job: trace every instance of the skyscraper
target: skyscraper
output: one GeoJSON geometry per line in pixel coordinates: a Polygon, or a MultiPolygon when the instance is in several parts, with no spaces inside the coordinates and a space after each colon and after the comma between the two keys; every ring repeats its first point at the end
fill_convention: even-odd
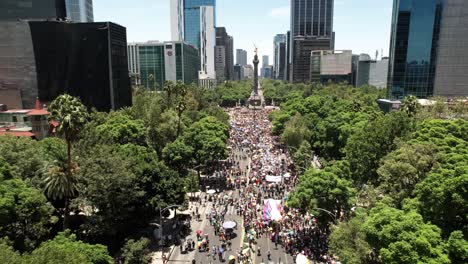
{"type": "Polygon", "coordinates": [[[140,79],[140,75],[139,48],[138,43],[128,43],[127,48],[127,53],[128,65],[129,75],[132,81],[132,85],[139,85],[141,84],[140,79]]]}
{"type": "Polygon", "coordinates": [[[262,58],[262,67],[264,68],[268,66],[269,66],[269,56],[267,55],[263,55],[262,58]]]}
{"type": "Polygon", "coordinates": [[[277,34],[274,38],[274,49],[273,62],[274,60],[273,68],[274,66],[273,74],[274,74],[273,78],[276,79],[282,80],[284,79],[284,75],[286,59],[286,35],[284,34],[277,34]]]}
{"type": "Polygon", "coordinates": [[[66,6],[67,16],[71,21],[76,22],[92,22],[94,21],[93,10],[93,0],[66,0],[66,6]]]}
{"type": "Polygon", "coordinates": [[[440,28],[440,37],[435,82],[434,95],[438,96],[455,97],[468,96],[468,54],[466,49],[468,41],[468,1],[464,0],[447,0],[442,13],[442,20],[440,28]]]}
{"type": "Polygon", "coordinates": [[[446,1],[438,0],[394,0],[390,49],[389,72],[388,80],[389,96],[396,99],[403,98],[408,95],[412,95],[424,98],[429,97],[433,95],[438,48],[440,27],[442,15],[443,3],[446,1]]]}
{"type": "Polygon", "coordinates": [[[0,0],[0,21],[4,20],[16,21],[19,19],[35,19],[33,20],[57,19],[64,20],[66,16],[66,11],[65,0],[31,0],[27,1],[9,0],[0,0]]]}
{"type": "Polygon", "coordinates": [[[228,35],[225,27],[216,27],[216,35],[215,58],[215,65],[216,73],[218,81],[232,80],[233,72],[234,61],[233,50],[233,40],[232,36],[228,35]]]}
{"type": "Polygon", "coordinates": [[[247,64],[247,51],[242,49],[237,49],[236,52],[236,64],[242,66],[248,65],[247,64]]]}
{"type": "Polygon", "coordinates": [[[211,87],[216,78],[215,67],[215,25],[216,16],[215,14],[216,0],[171,0],[171,28],[173,41],[184,41],[198,48],[200,55],[200,67],[201,69],[199,74],[200,84],[211,87]]]}
{"type": "Polygon", "coordinates": [[[93,107],[101,111],[115,110],[131,105],[131,89],[128,72],[126,45],[126,28],[110,22],[88,23],[69,23],[61,21],[4,21],[0,22],[0,50],[0,100],[5,98],[4,91],[9,95],[12,91],[19,96],[19,104],[24,108],[33,108],[38,97],[42,103],[47,103],[64,93],[79,97],[86,106],[93,107]]]}
{"type": "Polygon", "coordinates": [[[310,64],[311,52],[315,50],[334,50],[334,44],[333,19],[334,0],[291,0],[291,33],[290,37],[291,47],[290,51],[291,61],[291,75],[290,77],[293,82],[305,82],[310,81],[310,64]]]}

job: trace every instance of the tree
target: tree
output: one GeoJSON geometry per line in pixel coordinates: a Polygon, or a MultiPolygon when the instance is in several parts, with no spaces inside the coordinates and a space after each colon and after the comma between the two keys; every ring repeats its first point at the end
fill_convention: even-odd
{"type": "Polygon", "coordinates": [[[229,132],[228,126],[220,122],[215,117],[206,117],[193,124],[184,133],[183,138],[185,145],[189,146],[193,151],[193,160],[199,176],[200,177],[201,166],[205,166],[218,160],[226,158],[227,155],[226,142],[229,132]]]}
{"type": "Polygon", "coordinates": [[[9,136],[10,135],[4,135],[0,137],[0,155],[6,163],[8,163],[14,175],[27,181],[31,181],[34,186],[40,186],[42,175],[42,170],[45,165],[42,153],[38,151],[40,143],[29,138],[9,136]]]}
{"type": "Polygon", "coordinates": [[[97,145],[86,157],[80,157],[80,161],[81,169],[78,175],[78,186],[81,191],[78,198],[74,200],[75,207],[84,208],[87,212],[87,217],[85,223],[81,228],[88,239],[96,241],[104,241],[112,243],[118,243],[118,238],[124,238],[129,229],[145,220],[136,216],[139,208],[144,201],[145,193],[138,184],[138,178],[132,171],[131,163],[119,153],[119,147],[115,145],[97,145]]]}
{"type": "Polygon", "coordinates": [[[185,144],[185,143],[182,139],[178,139],[178,140],[166,145],[162,152],[163,159],[167,165],[176,170],[180,173],[184,173],[189,167],[192,160],[192,156],[194,151],[192,147],[185,144]]]}
{"type": "Polygon", "coordinates": [[[30,187],[28,187],[24,181],[20,179],[7,179],[0,179],[0,237],[8,237],[13,243],[15,248],[22,251],[31,250],[40,243],[42,239],[46,238],[50,231],[50,224],[54,223],[55,219],[52,215],[54,210],[40,190],[30,187]]]}
{"type": "Polygon", "coordinates": [[[56,174],[49,174],[45,179],[45,190],[49,197],[56,199],[56,198],[65,200],[65,208],[63,224],[64,229],[68,226],[69,208],[69,200],[75,195],[76,189],[76,180],[73,173],[77,165],[72,163],[72,144],[77,138],[87,121],[88,117],[88,113],[84,105],[78,99],[67,94],[65,94],[58,97],[49,105],[48,110],[50,113],[49,119],[57,121],[59,124],[57,128],[57,134],[64,137],[67,145],[67,163],[65,172],[59,172],[56,174]]]}
{"type": "Polygon", "coordinates": [[[441,237],[441,230],[435,225],[424,223],[422,216],[414,211],[404,211],[393,208],[383,204],[380,204],[371,210],[363,228],[370,246],[375,249],[381,260],[380,262],[388,264],[423,263],[434,264],[451,263],[445,251],[445,244],[441,237]]]}
{"type": "Polygon", "coordinates": [[[150,244],[150,240],[146,238],[142,238],[138,240],[135,240],[131,239],[127,241],[122,249],[123,253],[122,254],[125,258],[125,264],[146,264],[151,263],[151,256],[149,255],[150,251],[149,248],[150,244]]]}
{"type": "Polygon", "coordinates": [[[107,138],[114,142],[118,144],[125,144],[130,143],[140,145],[145,145],[145,140],[146,132],[143,121],[139,119],[134,119],[127,115],[120,113],[113,113],[103,124],[96,127],[96,132],[102,136],[102,137],[107,138]]]}
{"type": "Polygon", "coordinates": [[[311,132],[308,128],[308,123],[306,119],[299,114],[296,114],[291,120],[287,122],[284,130],[281,136],[281,141],[291,148],[296,149],[300,146],[303,141],[309,140],[311,132]]]}
{"type": "Polygon", "coordinates": [[[75,235],[67,232],[60,233],[52,240],[42,243],[40,247],[33,251],[30,256],[25,256],[23,263],[40,264],[60,264],[64,263],[81,264],[85,263],[88,264],[110,264],[114,263],[113,259],[109,255],[106,247],[98,244],[94,245],[88,244],[81,241],[77,240],[75,235]]]}
{"type": "Polygon", "coordinates": [[[177,122],[177,131],[176,135],[177,137],[180,135],[181,131],[181,123],[182,115],[187,108],[187,100],[186,98],[188,91],[187,85],[181,81],[177,81],[175,88],[176,97],[175,108],[177,112],[178,121],[177,122]]]}
{"type": "Polygon", "coordinates": [[[311,148],[311,146],[307,141],[303,141],[297,151],[293,153],[292,158],[296,169],[299,174],[302,174],[312,166],[313,156],[311,148]]]}
{"type": "Polygon", "coordinates": [[[378,179],[380,183],[379,188],[386,195],[394,199],[397,206],[400,206],[403,200],[413,196],[413,191],[417,183],[425,179],[427,175],[437,164],[437,158],[435,148],[433,145],[427,144],[405,144],[397,150],[391,153],[386,157],[382,159],[382,165],[377,171],[379,177],[378,179]]]}
{"type": "Polygon", "coordinates": [[[396,148],[398,139],[407,136],[413,128],[408,116],[406,114],[398,112],[393,112],[384,116],[380,116],[376,119],[367,123],[364,127],[352,135],[348,140],[345,148],[346,158],[349,162],[354,182],[360,187],[367,183],[375,184],[378,181],[376,172],[379,166],[381,159],[396,148]]]}
{"type": "Polygon", "coordinates": [[[452,232],[448,240],[448,249],[450,260],[451,260],[453,264],[458,264],[467,263],[468,261],[468,242],[464,237],[462,232],[460,231],[456,231],[452,232]]]}
{"type": "Polygon", "coordinates": [[[413,117],[417,114],[421,106],[420,105],[416,97],[412,95],[405,97],[401,105],[400,110],[407,114],[408,116],[413,117]]]}
{"type": "Polygon", "coordinates": [[[20,254],[17,252],[9,245],[3,241],[0,241],[0,263],[13,264],[21,264],[22,262],[22,260],[20,254]]]}
{"type": "Polygon", "coordinates": [[[369,244],[367,243],[364,231],[364,225],[366,217],[365,212],[359,212],[357,215],[348,221],[342,222],[333,227],[329,240],[330,251],[335,255],[337,255],[343,263],[352,264],[371,263],[372,250],[369,244]]]}
{"type": "Polygon", "coordinates": [[[353,199],[355,191],[351,188],[351,184],[345,179],[339,178],[334,173],[324,170],[309,169],[300,178],[299,184],[294,192],[292,192],[288,201],[288,205],[302,210],[303,211],[312,211],[321,218],[321,223],[328,223],[338,219],[342,213],[348,214],[350,209],[353,205],[353,199]],[[323,209],[328,211],[332,215],[332,219],[330,219],[330,215],[324,213],[323,209]]]}

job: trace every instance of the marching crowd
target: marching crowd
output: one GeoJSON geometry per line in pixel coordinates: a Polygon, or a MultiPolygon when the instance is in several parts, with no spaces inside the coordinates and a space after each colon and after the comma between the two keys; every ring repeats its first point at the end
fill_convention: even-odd
{"type": "MultiPolygon", "coordinates": [[[[235,230],[223,228],[229,205],[233,206],[235,213],[243,219],[246,241],[245,249],[237,250],[234,256],[238,263],[252,263],[253,255],[262,256],[270,260],[271,252],[256,245],[256,241],[265,236],[275,244],[275,248],[282,247],[284,251],[294,256],[300,253],[317,263],[339,263],[331,256],[327,255],[327,232],[320,229],[316,219],[313,215],[303,214],[296,210],[286,206],[288,194],[296,185],[298,178],[295,172],[288,154],[288,150],[281,145],[278,138],[272,135],[272,126],[268,118],[269,110],[252,111],[245,108],[233,108],[228,110],[230,117],[231,127],[229,145],[232,151],[230,157],[217,173],[226,179],[228,190],[210,196],[213,206],[211,211],[206,213],[207,218],[215,230],[215,234],[219,236],[222,246],[203,246],[203,250],[207,252],[208,258],[219,256],[220,260],[226,260],[225,253],[231,249],[231,235],[235,230]],[[264,204],[267,199],[272,199],[278,202],[281,212],[281,219],[270,219],[268,214],[265,210],[264,204]],[[251,162],[241,162],[249,158],[251,162]]],[[[231,263],[235,260],[230,258],[231,263]]]]}

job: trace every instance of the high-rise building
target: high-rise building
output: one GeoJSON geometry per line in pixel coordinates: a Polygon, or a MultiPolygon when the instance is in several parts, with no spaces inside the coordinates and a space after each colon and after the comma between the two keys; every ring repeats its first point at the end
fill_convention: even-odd
{"type": "Polygon", "coordinates": [[[359,59],[357,63],[358,64],[356,74],[356,79],[355,86],[358,87],[369,84],[370,76],[370,72],[371,64],[374,64],[374,62],[368,54],[359,54],[359,59]]]}
{"type": "Polygon", "coordinates": [[[233,54],[233,38],[227,34],[225,27],[216,27],[216,35],[215,58],[215,66],[216,74],[218,82],[226,80],[232,80],[233,76],[234,57],[233,54]]]}
{"type": "Polygon", "coordinates": [[[236,64],[242,66],[248,65],[247,64],[247,51],[242,49],[237,49],[236,52],[236,64]]]}
{"type": "Polygon", "coordinates": [[[141,84],[140,79],[139,52],[138,43],[129,43],[127,46],[127,51],[128,67],[129,75],[131,79],[132,83],[132,85],[139,85],[141,84]]]}
{"type": "Polygon", "coordinates": [[[106,111],[132,105],[130,81],[128,76],[126,31],[124,27],[110,22],[90,23],[70,23],[55,21],[5,21],[0,23],[0,64],[0,101],[4,99],[4,93],[8,95],[7,102],[0,102],[9,105],[19,105],[23,108],[33,108],[37,98],[42,102],[47,104],[61,94],[66,93],[79,97],[86,106],[95,108],[101,111],[106,111]]]}
{"type": "Polygon", "coordinates": [[[269,65],[269,56],[267,55],[263,55],[262,58],[262,68],[270,66],[269,65]]]}
{"type": "Polygon", "coordinates": [[[273,57],[274,63],[273,77],[274,79],[283,80],[284,78],[286,59],[287,59],[286,54],[286,35],[284,34],[277,34],[274,38],[274,53],[273,57]]]}
{"type": "Polygon", "coordinates": [[[273,67],[272,65],[268,65],[268,66],[262,68],[261,71],[261,77],[265,79],[272,79],[273,77],[273,67]]]}
{"type": "Polygon", "coordinates": [[[235,65],[234,66],[234,71],[233,80],[235,81],[239,81],[244,79],[244,75],[243,66],[237,64],[235,65]]]}
{"type": "Polygon", "coordinates": [[[57,19],[61,20],[65,20],[66,16],[66,9],[65,0],[30,0],[26,1],[10,0],[0,0],[0,21],[4,20],[16,21],[21,19],[42,20],[53,20],[57,19]]]}
{"type": "MultiPolygon", "coordinates": [[[[141,80],[141,85],[151,90],[162,90],[165,81],[182,81],[187,84],[198,83],[199,61],[198,49],[189,44],[177,41],[162,42],[156,41],[149,41],[145,43],[130,44],[127,48],[137,50],[138,69],[137,73],[141,80]]],[[[132,61],[131,64],[137,64],[132,61]]]]}
{"type": "Polygon", "coordinates": [[[92,22],[94,21],[93,10],[93,0],[66,0],[66,6],[67,16],[71,21],[76,22],[92,22]]]}
{"type": "Polygon", "coordinates": [[[334,50],[334,44],[333,19],[334,0],[291,0],[291,29],[290,38],[291,46],[290,50],[291,64],[291,75],[290,77],[293,82],[306,82],[310,80],[311,52],[319,50],[334,50]]]}
{"type": "Polygon", "coordinates": [[[253,80],[254,78],[254,69],[252,65],[244,65],[243,67],[242,65],[244,75],[243,78],[244,79],[249,79],[253,80]]]}
{"type": "Polygon", "coordinates": [[[222,83],[227,80],[226,73],[226,51],[225,46],[215,46],[215,67],[217,83],[222,83]]]}
{"type": "Polygon", "coordinates": [[[291,79],[292,72],[291,69],[292,68],[291,65],[291,31],[287,31],[286,36],[286,55],[285,70],[284,81],[290,81],[291,79]]]}
{"type": "Polygon", "coordinates": [[[311,72],[310,74],[312,82],[323,83],[332,82],[337,83],[341,82],[345,82],[349,84],[354,84],[355,62],[359,57],[353,56],[352,51],[350,50],[345,50],[341,51],[335,50],[319,50],[317,51],[313,51],[311,55],[311,72]]]}
{"type": "Polygon", "coordinates": [[[215,60],[215,46],[216,38],[215,34],[216,18],[215,10],[216,4],[216,0],[171,0],[171,25],[173,41],[183,41],[198,48],[200,55],[200,69],[199,76],[200,84],[206,87],[211,87],[216,83],[215,60]]]}
{"type": "Polygon", "coordinates": [[[387,86],[388,73],[389,61],[388,57],[384,57],[380,60],[376,61],[372,61],[370,64],[369,79],[369,83],[367,84],[374,86],[378,88],[386,88],[387,86]]]}
{"type": "Polygon", "coordinates": [[[434,95],[439,96],[451,97],[468,96],[468,55],[467,51],[468,39],[468,1],[464,0],[447,0],[442,12],[442,20],[440,28],[439,50],[438,53],[434,91],[434,95]]]}
{"type": "Polygon", "coordinates": [[[431,97],[434,93],[434,86],[440,27],[442,16],[443,0],[394,0],[390,50],[389,73],[388,85],[390,98],[400,99],[408,95],[412,95],[424,98],[431,97]]]}

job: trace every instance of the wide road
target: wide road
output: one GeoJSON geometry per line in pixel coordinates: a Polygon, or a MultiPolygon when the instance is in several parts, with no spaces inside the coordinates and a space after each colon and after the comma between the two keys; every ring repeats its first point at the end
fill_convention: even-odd
{"type": "MultiPolygon", "coordinates": [[[[197,264],[201,263],[206,264],[213,263],[228,263],[219,261],[218,256],[213,257],[211,249],[214,246],[220,246],[221,242],[214,232],[214,229],[206,215],[210,213],[215,205],[207,199],[210,195],[202,193],[202,203],[191,203],[190,207],[192,211],[198,210],[202,219],[192,219],[191,226],[192,232],[189,236],[185,238],[185,241],[190,240],[197,241],[196,236],[196,231],[201,230],[204,237],[207,233],[210,243],[210,249],[209,253],[196,250],[185,252],[185,250],[181,251],[179,247],[175,248],[170,256],[169,263],[191,263],[195,260],[197,264]]],[[[252,259],[252,263],[286,263],[284,264],[294,263],[293,258],[284,252],[284,250],[280,245],[276,248],[274,243],[265,234],[257,239],[257,243],[253,247],[255,253],[252,259]],[[267,252],[270,251],[271,258],[268,262],[267,252]],[[260,256],[256,253],[260,247],[260,256]]],[[[224,221],[231,220],[237,222],[237,229],[234,231],[236,235],[231,241],[231,248],[225,254],[226,259],[231,255],[237,256],[238,251],[242,250],[245,246],[243,242],[245,233],[242,218],[236,211],[234,205],[228,205],[224,221]]],[[[232,146],[230,155],[234,160],[240,164],[241,171],[246,174],[248,179],[251,172],[250,169],[251,159],[248,147],[240,149],[232,146]]],[[[221,194],[222,196],[226,195],[231,196],[236,199],[243,195],[243,189],[237,189],[232,191],[227,191],[221,194]]],[[[253,135],[244,135],[247,138],[253,135]]],[[[222,208],[216,208],[218,212],[222,208]]],[[[277,158],[281,160],[282,156],[277,158]]],[[[248,133],[254,133],[253,131],[248,133]]]]}

